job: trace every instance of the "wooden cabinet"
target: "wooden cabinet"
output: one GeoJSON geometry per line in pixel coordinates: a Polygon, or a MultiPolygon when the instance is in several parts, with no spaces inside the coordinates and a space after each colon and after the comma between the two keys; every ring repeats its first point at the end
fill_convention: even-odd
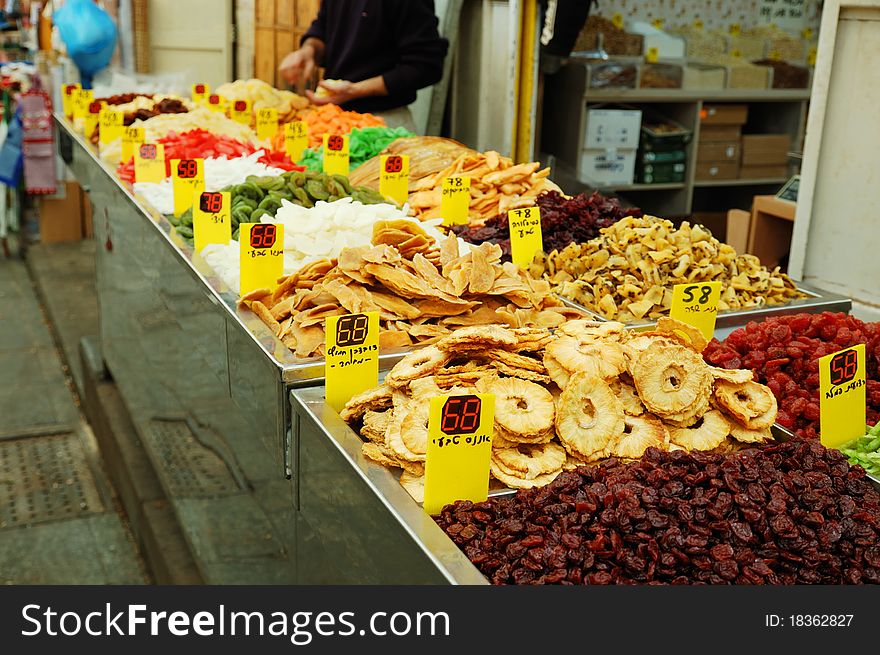
{"type": "Polygon", "coordinates": [[[317,14],[321,0],[257,0],[255,5],[254,76],[280,88],[287,86],[279,74],[278,67],[284,56],[298,47],[301,38],[317,14]]]}

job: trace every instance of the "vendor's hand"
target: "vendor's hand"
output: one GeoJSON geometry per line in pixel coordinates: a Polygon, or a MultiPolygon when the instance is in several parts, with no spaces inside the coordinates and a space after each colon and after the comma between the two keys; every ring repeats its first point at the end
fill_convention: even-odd
{"type": "Polygon", "coordinates": [[[306,95],[313,104],[319,105],[332,104],[341,105],[362,95],[359,90],[356,84],[345,80],[324,80],[319,83],[317,92],[306,91],[306,95]]]}
{"type": "Polygon", "coordinates": [[[301,88],[306,83],[312,78],[316,68],[315,53],[314,49],[310,45],[305,45],[299,49],[286,55],[280,64],[279,68],[285,80],[291,85],[295,85],[301,88]]]}

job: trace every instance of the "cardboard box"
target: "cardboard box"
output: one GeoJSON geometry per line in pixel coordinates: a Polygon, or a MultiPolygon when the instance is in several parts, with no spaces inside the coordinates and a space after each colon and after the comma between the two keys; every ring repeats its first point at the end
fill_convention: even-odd
{"type": "Polygon", "coordinates": [[[39,216],[40,238],[43,243],[80,240],[83,236],[82,229],[82,190],[77,182],[66,182],[58,185],[58,190],[54,196],[41,197],[39,201],[39,216]]]}
{"type": "Polygon", "coordinates": [[[739,141],[718,142],[711,142],[705,143],[701,141],[698,145],[697,156],[698,163],[708,162],[729,161],[739,161],[740,151],[740,145],[739,141]]]}
{"type": "Polygon", "coordinates": [[[738,254],[744,254],[749,253],[748,247],[748,243],[751,220],[751,213],[747,211],[738,209],[730,209],[727,214],[727,221],[725,242],[735,249],[738,254]]]}
{"type": "Polygon", "coordinates": [[[746,123],[748,116],[748,106],[743,104],[705,104],[701,111],[701,125],[742,125],[746,123]]]}
{"type": "Polygon", "coordinates": [[[776,266],[785,266],[789,255],[796,209],[796,203],[778,199],[774,196],[755,196],[753,200],[748,245],[748,252],[757,256],[765,266],[772,268],[776,266]]]}
{"type": "Polygon", "coordinates": [[[710,231],[715,238],[723,242],[726,233],[727,221],[727,216],[725,212],[694,212],[688,220],[693,224],[697,224],[701,225],[710,231]]]}
{"type": "Polygon", "coordinates": [[[750,166],[761,165],[787,164],[791,141],[790,134],[756,134],[756,135],[742,135],[742,164],[750,166]]]}
{"type": "Polygon", "coordinates": [[[739,166],[738,162],[714,162],[702,163],[698,162],[696,166],[696,180],[701,181],[737,179],[739,175],[739,166]]]}
{"type": "Polygon", "coordinates": [[[701,124],[699,138],[699,143],[739,141],[741,136],[741,126],[735,125],[710,125],[706,126],[701,124]]]}
{"type": "Polygon", "coordinates": [[[601,149],[614,148],[635,150],[639,144],[642,114],[641,110],[629,109],[615,109],[596,108],[587,110],[587,120],[584,147],[588,149],[601,149]]]}
{"type": "Polygon", "coordinates": [[[628,150],[606,149],[596,150],[583,150],[581,158],[580,177],[584,182],[602,185],[627,185],[633,183],[636,158],[636,150],[628,150]]]}
{"type": "Polygon", "coordinates": [[[785,165],[770,165],[748,166],[744,165],[740,167],[740,179],[746,179],[782,178],[787,177],[789,172],[787,164],[785,165]]]}

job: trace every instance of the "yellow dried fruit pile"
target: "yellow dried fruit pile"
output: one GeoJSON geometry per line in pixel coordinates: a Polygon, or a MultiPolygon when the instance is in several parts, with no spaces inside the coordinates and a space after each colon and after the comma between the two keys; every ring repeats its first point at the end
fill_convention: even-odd
{"type": "Polygon", "coordinates": [[[804,296],[789,277],[777,268],[769,271],[754,255],[738,255],[732,247],[717,241],[705,227],[684,222],[677,230],[670,221],[651,216],[625,218],[602,230],[600,236],[585,243],[574,243],[561,250],[538,256],[529,269],[535,277],[543,277],[553,285],[553,291],[609,319],[627,323],[640,320],[653,320],[669,314],[673,286],[681,283],[722,282],[722,292],[718,311],[743,309],[786,303],[804,296]]]}

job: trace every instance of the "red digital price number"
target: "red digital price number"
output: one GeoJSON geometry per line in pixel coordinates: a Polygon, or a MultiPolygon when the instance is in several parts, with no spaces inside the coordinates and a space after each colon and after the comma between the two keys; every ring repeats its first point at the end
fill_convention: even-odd
{"type": "Polygon", "coordinates": [[[385,173],[400,173],[403,168],[403,160],[401,156],[395,156],[397,155],[387,157],[385,163],[385,173]]]}
{"type": "Polygon", "coordinates": [[[336,346],[341,347],[358,346],[363,344],[366,339],[368,330],[368,317],[364,314],[357,314],[341,317],[337,323],[336,330],[336,346]]]}
{"type": "Polygon", "coordinates": [[[247,105],[246,101],[238,100],[234,102],[234,110],[238,112],[242,112],[246,111],[247,107],[247,105]]]}
{"type": "Polygon", "coordinates": [[[203,94],[206,92],[206,88],[204,84],[196,84],[195,89],[197,94],[203,94]]]}
{"type": "Polygon", "coordinates": [[[204,213],[216,214],[222,210],[222,192],[203,192],[200,196],[199,204],[200,210],[204,213]]]}
{"type": "Polygon", "coordinates": [[[196,161],[192,159],[186,159],[180,161],[177,166],[177,177],[180,179],[192,179],[197,177],[198,173],[198,166],[196,161]]]}
{"type": "Polygon", "coordinates": [[[72,95],[73,91],[77,88],[75,85],[68,85],[66,86],[65,87],[65,95],[72,95]]]}
{"type": "Polygon", "coordinates": [[[220,99],[218,95],[212,93],[209,97],[209,104],[216,105],[220,104],[220,99]]]}
{"type": "Polygon", "coordinates": [[[102,105],[100,101],[95,101],[90,103],[88,109],[89,113],[94,114],[99,114],[102,108],[102,105]]]}
{"type": "Polygon", "coordinates": [[[327,145],[328,149],[335,152],[343,149],[344,144],[344,140],[342,136],[336,135],[332,135],[328,137],[327,145]]]}
{"type": "Polygon", "coordinates": [[[849,350],[836,354],[832,359],[830,365],[830,381],[832,385],[839,385],[849,382],[854,379],[857,372],[858,364],[858,356],[856,350],[849,350]]]}
{"type": "Polygon", "coordinates": [[[480,425],[481,400],[477,395],[454,396],[447,400],[442,409],[440,430],[445,434],[470,434],[476,431],[480,425]]]}
{"type": "Polygon", "coordinates": [[[250,238],[250,246],[254,249],[261,249],[270,248],[275,245],[277,228],[274,224],[258,224],[251,227],[250,238]]]}
{"type": "Polygon", "coordinates": [[[143,160],[155,160],[157,157],[157,149],[155,144],[143,144],[139,146],[139,157],[143,160]]]}

